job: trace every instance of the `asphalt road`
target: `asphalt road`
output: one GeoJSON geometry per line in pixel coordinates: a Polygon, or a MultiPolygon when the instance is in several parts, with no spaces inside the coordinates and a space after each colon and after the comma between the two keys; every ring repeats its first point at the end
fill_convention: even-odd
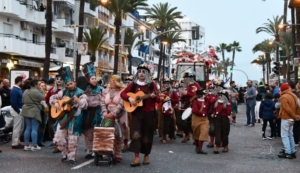
{"type": "MultiPolygon", "coordinates": [[[[182,138],[178,138],[173,144],[161,144],[159,136],[155,136],[153,148],[150,158],[150,165],[131,168],[130,164],[133,159],[133,154],[128,152],[123,154],[123,162],[109,167],[105,165],[95,166],[92,160],[86,166],[80,166],[89,160],[84,159],[84,155],[85,157],[83,138],[80,138],[80,146],[78,152],[78,158],[76,166],[69,165],[60,161],[61,154],[52,154],[52,149],[44,148],[40,151],[30,152],[32,151],[14,150],[11,149],[11,143],[7,144],[1,144],[0,148],[3,152],[0,155],[0,173],[47,173],[70,172],[74,173],[81,172],[103,172],[107,173],[111,172],[116,173],[140,172],[147,173],[161,172],[166,173],[197,173],[201,172],[214,173],[254,173],[258,172],[263,173],[300,172],[299,163],[299,159],[288,160],[284,159],[280,159],[276,156],[282,146],[281,139],[277,138],[272,140],[261,140],[261,129],[262,125],[257,123],[255,127],[248,127],[244,126],[246,121],[245,106],[240,105],[236,125],[232,126],[230,132],[229,149],[228,153],[213,154],[213,149],[206,148],[206,142],[203,148],[209,155],[204,155],[196,154],[191,141],[184,144],[180,142],[182,138]],[[80,168],[75,169],[78,164],[80,168]]],[[[268,134],[270,132],[268,128],[268,134]]]]}

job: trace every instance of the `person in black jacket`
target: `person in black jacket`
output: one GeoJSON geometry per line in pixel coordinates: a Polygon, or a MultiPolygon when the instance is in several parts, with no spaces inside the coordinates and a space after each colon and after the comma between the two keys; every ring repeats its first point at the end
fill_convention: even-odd
{"type": "Polygon", "coordinates": [[[0,91],[0,95],[2,99],[2,105],[1,107],[9,106],[11,105],[10,100],[10,92],[11,92],[9,80],[8,79],[4,79],[2,82],[3,86],[1,90],[0,91]]]}
{"type": "Polygon", "coordinates": [[[265,96],[263,101],[261,102],[259,110],[259,116],[262,120],[263,119],[262,135],[262,139],[273,139],[275,137],[274,130],[274,125],[273,121],[275,118],[274,114],[273,116],[274,109],[275,111],[274,103],[272,99],[273,99],[273,95],[271,93],[267,93],[265,96]],[[271,136],[269,136],[266,138],[265,133],[266,127],[268,123],[269,122],[271,129],[271,136]]]}

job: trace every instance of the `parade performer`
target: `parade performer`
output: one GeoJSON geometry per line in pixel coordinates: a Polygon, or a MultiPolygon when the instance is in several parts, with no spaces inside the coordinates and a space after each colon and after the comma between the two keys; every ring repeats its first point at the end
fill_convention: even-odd
{"type": "Polygon", "coordinates": [[[235,89],[236,85],[235,86],[235,81],[231,81],[230,84],[230,88],[228,90],[229,97],[232,107],[232,123],[236,123],[237,105],[238,99],[238,97],[239,95],[237,90],[235,89]]]}
{"type": "MultiPolygon", "coordinates": [[[[174,109],[178,109],[179,97],[178,93],[174,90],[173,89],[171,85],[171,81],[167,78],[163,81],[163,90],[160,94],[160,98],[162,105],[162,112],[161,116],[159,120],[159,129],[160,127],[163,133],[165,130],[165,128],[168,129],[176,129],[176,116],[174,110],[174,109]],[[173,109],[171,117],[172,119],[173,124],[169,124],[170,121],[167,121],[167,122],[166,128],[164,123],[165,122],[166,116],[164,115],[163,104],[166,100],[167,96],[170,100],[171,106],[173,109]],[[174,127],[169,127],[171,125],[174,127]]],[[[171,143],[175,139],[175,131],[173,130],[171,131],[174,132],[174,134],[173,135],[169,135],[170,141],[171,143]]],[[[166,136],[163,136],[162,143],[166,143],[166,136]]]]}
{"type": "Polygon", "coordinates": [[[88,109],[84,110],[83,111],[83,120],[84,135],[86,150],[87,155],[84,158],[89,159],[93,158],[93,143],[94,131],[94,127],[98,127],[101,125],[102,117],[102,113],[100,105],[100,102],[102,98],[102,92],[103,88],[99,85],[98,85],[96,77],[96,71],[93,62],[91,62],[83,65],[83,72],[88,82],[88,86],[86,87],[85,92],[87,96],[88,109]]]}
{"type": "MultiPolygon", "coordinates": [[[[111,118],[115,119],[115,133],[114,151],[117,161],[120,162],[122,161],[122,155],[121,151],[123,142],[123,140],[122,136],[128,136],[128,125],[127,114],[125,110],[124,111],[123,101],[121,97],[120,96],[121,91],[126,87],[122,82],[120,77],[117,75],[113,75],[110,77],[110,81],[108,87],[104,90],[103,95],[101,102],[101,106],[103,114],[105,118],[111,118]]],[[[124,145],[128,145],[126,142],[124,145]]]]}
{"type": "MultiPolygon", "coordinates": [[[[50,98],[51,96],[56,94],[60,91],[65,89],[64,82],[61,77],[60,75],[56,75],[55,80],[54,86],[48,90],[46,97],[44,99],[48,106],[50,106],[50,102],[49,104],[50,98]]],[[[49,138],[52,139],[54,138],[54,131],[53,127],[56,121],[51,115],[51,111],[49,111],[50,115],[47,123],[48,129],[49,138]]],[[[60,152],[55,144],[53,143],[54,144],[50,144],[50,146],[55,146],[55,147],[52,153],[58,153],[60,152]]],[[[51,107],[49,107],[49,110],[51,110],[51,107]]]]}
{"type": "Polygon", "coordinates": [[[58,111],[62,110],[61,106],[58,104],[58,100],[60,100],[65,97],[69,97],[73,99],[73,101],[71,104],[71,111],[64,114],[62,118],[58,119],[54,125],[54,129],[57,129],[54,137],[54,141],[57,145],[58,149],[62,152],[62,157],[61,161],[63,162],[67,161],[71,164],[76,164],[76,158],[78,145],[79,137],[83,132],[82,124],[83,120],[83,116],[81,110],[86,109],[88,104],[87,103],[87,95],[83,94],[83,90],[77,88],[75,83],[72,77],[70,67],[63,67],[58,70],[61,77],[64,81],[66,85],[66,90],[60,91],[56,94],[50,97],[50,102],[51,106],[55,108],[58,111]]]}
{"type": "Polygon", "coordinates": [[[221,147],[221,143],[224,148],[222,151],[223,152],[228,152],[229,150],[228,146],[229,142],[228,135],[229,137],[230,128],[230,124],[231,116],[230,118],[231,112],[232,110],[230,101],[229,100],[228,92],[224,90],[223,90],[218,93],[218,99],[214,106],[214,111],[212,116],[216,118],[215,131],[215,144],[216,146],[214,152],[216,154],[220,153],[219,152],[219,148],[221,147]]]}
{"type": "Polygon", "coordinates": [[[209,134],[210,138],[209,143],[207,146],[208,148],[212,148],[214,147],[215,133],[215,118],[212,116],[214,108],[214,105],[218,98],[217,94],[218,93],[213,90],[215,90],[215,86],[211,83],[208,87],[208,92],[206,96],[205,97],[205,101],[207,105],[207,114],[209,122],[209,134]]]}
{"type": "Polygon", "coordinates": [[[171,144],[172,143],[174,139],[175,128],[174,123],[174,115],[173,117],[174,110],[173,110],[171,101],[170,97],[167,96],[164,101],[162,109],[163,119],[163,134],[162,143],[165,144],[166,144],[166,136],[168,135],[170,139],[171,144]]]}
{"type": "Polygon", "coordinates": [[[196,146],[196,153],[201,154],[208,154],[202,150],[203,143],[208,140],[208,135],[209,121],[207,115],[207,106],[205,100],[205,90],[201,89],[196,91],[197,96],[195,100],[193,101],[192,112],[192,119],[193,139],[194,139],[196,146]]]}
{"type": "MultiPolygon", "coordinates": [[[[128,122],[127,120],[128,124],[128,128],[127,132],[128,134],[128,130],[130,134],[129,135],[127,134],[126,133],[123,137],[123,143],[124,143],[122,151],[127,151],[129,147],[128,142],[129,138],[131,139],[132,134],[130,129],[131,125],[131,118],[132,120],[131,112],[127,112],[127,116],[128,122]]],[[[132,81],[133,83],[133,78],[135,78],[131,75],[132,76],[128,76],[124,81],[124,83],[127,87],[132,81]]]]}
{"type": "Polygon", "coordinates": [[[141,91],[151,96],[143,100],[143,106],[139,107],[132,112],[132,124],[130,128],[132,132],[132,140],[129,147],[129,151],[135,152],[135,158],[131,165],[133,167],[140,166],[140,162],[139,153],[144,153],[144,159],[143,164],[147,166],[150,162],[149,157],[153,143],[154,127],[155,105],[156,102],[159,102],[159,96],[154,93],[158,92],[157,87],[155,83],[151,81],[150,71],[147,64],[140,64],[137,69],[138,71],[135,77],[134,82],[130,84],[122,91],[121,96],[123,100],[128,101],[133,105],[137,105],[136,99],[128,96],[127,93],[136,93],[141,91]]]}
{"type": "MultiPolygon", "coordinates": [[[[196,96],[196,91],[201,89],[200,85],[196,82],[194,80],[195,76],[195,72],[186,72],[183,77],[184,77],[184,86],[187,88],[181,94],[184,98],[184,102],[183,109],[185,109],[191,106],[191,102],[190,102],[193,97],[196,96]]],[[[190,140],[190,135],[189,135],[191,131],[191,123],[190,123],[183,121],[182,120],[183,128],[183,129],[185,136],[183,140],[180,142],[184,143],[190,140]]]]}

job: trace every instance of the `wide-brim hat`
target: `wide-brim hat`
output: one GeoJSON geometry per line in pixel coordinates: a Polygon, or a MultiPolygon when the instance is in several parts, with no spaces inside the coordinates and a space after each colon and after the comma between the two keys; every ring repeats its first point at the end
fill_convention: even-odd
{"type": "Polygon", "coordinates": [[[82,72],[83,70],[84,76],[88,79],[89,79],[94,76],[96,76],[96,70],[93,62],[90,62],[83,65],[83,67],[82,72]]]}
{"type": "Polygon", "coordinates": [[[165,78],[163,82],[163,84],[170,84],[171,82],[169,78],[165,78]]]}
{"type": "Polygon", "coordinates": [[[61,78],[65,83],[69,82],[74,81],[73,76],[71,72],[71,70],[69,66],[64,66],[66,67],[61,67],[58,71],[59,74],[61,78]]]}
{"type": "Polygon", "coordinates": [[[227,91],[225,90],[221,90],[217,93],[220,95],[224,95],[229,101],[229,95],[227,91]]]}
{"type": "Polygon", "coordinates": [[[203,89],[198,90],[196,91],[196,95],[200,96],[201,95],[205,95],[206,93],[207,92],[203,89]]]}
{"type": "Polygon", "coordinates": [[[149,74],[150,72],[150,68],[149,70],[148,64],[144,63],[139,65],[138,64],[137,70],[143,69],[148,71],[149,74]]]}

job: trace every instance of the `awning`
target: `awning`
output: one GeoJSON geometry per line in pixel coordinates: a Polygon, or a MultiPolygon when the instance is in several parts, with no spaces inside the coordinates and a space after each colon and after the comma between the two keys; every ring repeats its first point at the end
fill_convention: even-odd
{"type": "MultiPolygon", "coordinates": [[[[58,71],[61,67],[62,66],[58,66],[54,63],[50,63],[50,67],[49,72],[54,72],[58,71]]],[[[73,69],[73,65],[67,64],[63,64],[64,68],[65,66],[69,66],[71,70],[73,69]]]]}
{"type": "Polygon", "coordinates": [[[44,66],[44,64],[36,61],[31,60],[27,60],[20,58],[18,58],[18,65],[26,66],[30,67],[34,67],[43,68],[44,66]]]}

